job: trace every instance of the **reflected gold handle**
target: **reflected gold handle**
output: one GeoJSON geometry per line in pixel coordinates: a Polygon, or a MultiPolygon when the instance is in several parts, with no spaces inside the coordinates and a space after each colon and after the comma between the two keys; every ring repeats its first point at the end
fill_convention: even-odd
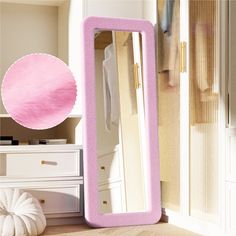
{"type": "Polygon", "coordinates": [[[187,65],[186,57],[187,51],[186,53],[187,43],[185,42],[181,42],[180,45],[180,73],[183,73],[187,71],[187,67],[186,63],[187,65]]]}
{"type": "Polygon", "coordinates": [[[138,63],[135,63],[134,66],[134,79],[135,89],[138,89],[140,86],[139,79],[139,75],[138,71],[139,67],[138,63]]]}
{"type": "Polygon", "coordinates": [[[45,202],[45,200],[43,199],[41,199],[39,200],[40,204],[44,204],[45,202]]]}
{"type": "Polygon", "coordinates": [[[46,162],[47,161],[41,160],[41,165],[44,165],[46,162]]]}
{"type": "Polygon", "coordinates": [[[103,204],[106,205],[107,205],[107,201],[103,201],[103,204]]]}
{"type": "Polygon", "coordinates": [[[105,170],[105,166],[101,166],[101,170],[105,170]]]}

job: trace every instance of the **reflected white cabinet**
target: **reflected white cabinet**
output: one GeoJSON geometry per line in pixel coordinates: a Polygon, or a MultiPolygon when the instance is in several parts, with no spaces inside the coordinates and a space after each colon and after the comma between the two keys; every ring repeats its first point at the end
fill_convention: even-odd
{"type": "Polygon", "coordinates": [[[112,213],[121,213],[126,211],[125,207],[125,203],[124,194],[122,191],[122,185],[121,181],[119,181],[108,185],[100,186],[99,189],[99,206],[100,212],[105,213],[111,213],[111,209],[112,209],[112,213]]]}
{"type": "Polygon", "coordinates": [[[115,149],[103,153],[99,153],[98,160],[98,173],[99,177],[98,181],[99,201],[99,206],[100,212],[105,213],[111,213],[109,212],[118,213],[125,212],[126,210],[125,190],[124,181],[124,175],[122,169],[123,166],[122,157],[120,153],[120,148],[118,144],[115,149]]]}

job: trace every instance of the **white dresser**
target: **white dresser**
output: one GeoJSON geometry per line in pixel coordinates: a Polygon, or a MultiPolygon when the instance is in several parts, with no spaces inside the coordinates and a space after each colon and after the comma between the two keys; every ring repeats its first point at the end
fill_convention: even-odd
{"type": "Polygon", "coordinates": [[[83,219],[78,217],[83,216],[83,183],[82,160],[82,155],[81,146],[70,144],[65,145],[38,145],[33,146],[25,145],[10,147],[1,146],[0,153],[0,188],[8,187],[24,189],[26,191],[31,193],[34,197],[38,199],[46,216],[48,225],[59,224],[78,223],[83,219]]]}

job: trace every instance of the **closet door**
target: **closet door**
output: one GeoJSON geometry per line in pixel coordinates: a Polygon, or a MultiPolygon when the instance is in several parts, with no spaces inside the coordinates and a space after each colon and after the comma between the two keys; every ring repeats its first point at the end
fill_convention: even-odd
{"type": "Polygon", "coordinates": [[[198,0],[181,0],[180,22],[181,22],[180,32],[181,42],[181,87],[180,91],[181,95],[180,105],[181,115],[180,142],[181,152],[181,192],[182,210],[191,216],[205,220],[214,222],[218,222],[219,212],[219,164],[219,100],[220,94],[218,72],[218,55],[219,51],[217,38],[218,20],[218,0],[212,0],[206,1],[198,0]]]}

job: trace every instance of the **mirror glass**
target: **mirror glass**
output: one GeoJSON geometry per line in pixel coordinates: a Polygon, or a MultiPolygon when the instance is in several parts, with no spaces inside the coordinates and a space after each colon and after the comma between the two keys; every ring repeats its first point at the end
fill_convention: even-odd
{"type": "Polygon", "coordinates": [[[117,31],[109,31],[95,30],[94,35],[95,58],[96,80],[96,99],[97,161],[98,178],[97,185],[99,200],[99,214],[115,213],[143,212],[148,210],[148,199],[145,179],[145,155],[146,151],[145,124],[145,117],[142,60],[142,36],[139,32],[117,31]]]}

